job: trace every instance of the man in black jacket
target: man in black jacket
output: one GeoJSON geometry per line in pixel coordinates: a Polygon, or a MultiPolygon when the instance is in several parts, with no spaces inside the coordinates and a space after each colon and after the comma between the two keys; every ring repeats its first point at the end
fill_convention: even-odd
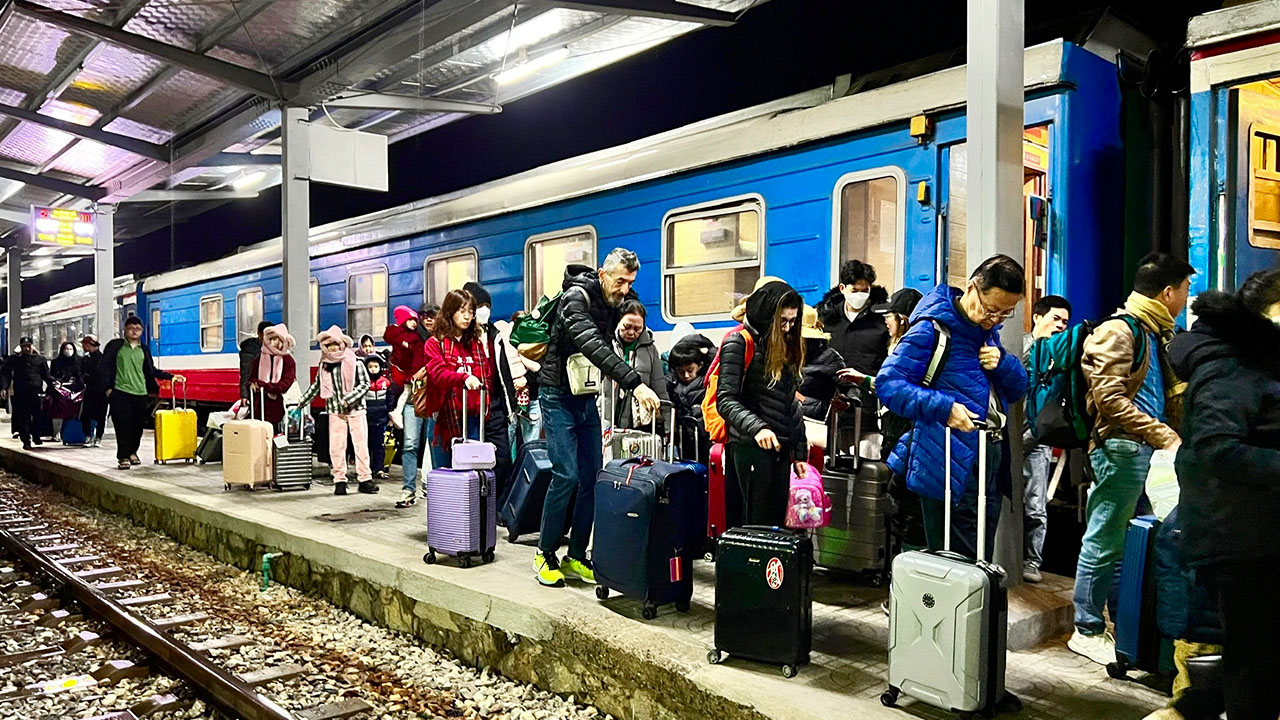
{"type": "Polygon", "coordinates": [[[872,311],[872,307],[888,300],[886,289],[874,284],[877,277],[874,266],[855,260],[849,260],[841,266],[839,285],[828,292],[817,308],[824,330],[830,335],[829,346],[845,360],[845,367],[856,369],[864,375],[876,376],[888,353],[889,334],[883,315],[872,311]]]}
{"type": "Polygon", "coordinates": [[[586,555],[594,514],[594,481],[602,466],[601,419],[596,407],[596,393],[576,395],[571,392],[566,362],[578,353],[625,390],[633,390],[635,398],[653,413],[659,409],[658,396],[621,357],[614,353],[611,340],[619,319],[619,307],[629,295],[640,266],[636,254],[618,247],[609,253],[598,271],[582,265],[568,265],[556,316],[550,327],[550,343],[538,374],[540,398],[553,474],[544,505],[539,546],[534,565],[538,581],[545,586],[564,587],[566,574],[594,583],[594,572],[586,555]],[[562,565],[556,556],[571,496],[576,492],[569,549],[562,565]]]}
{"type": "Polygon", "coordinates": [[[253,376],[253,366],[261,352],[263,341],[263,332],[274,324],[269,321],[263,320],[258,324],[256,337],[244,340],[239,347],[239,361],[240,365],[239,382],[240,398],[245,401],[249,400],[249,387],[250,381],[253,376]]]}
{"type": "Polygon", "coordinates": [[[85,431],[85,445],[99,446],[104,433],[107,410],[106,390],[108,386],[103,356],[98,339],[92,334],[87,334],[82,338],[81,343],[84,354],[82,362],[82,369],[85,387],[81,416],[82,425],[85,431]]]}
{"type": "Polygon", "coordinates": [[[12,358],[4,367],[6,383],[12,396],[13,412],[12,422],[22,441],[24,449],[31,450],[32,444],[39,445],[43,443],[37,434],[33,437],[41,407],[41,394],[51,382],[48,365],[45,359],[35,351],[33,339],[29,337],[22,337],[19,342],[21,352],[12,358]]]}

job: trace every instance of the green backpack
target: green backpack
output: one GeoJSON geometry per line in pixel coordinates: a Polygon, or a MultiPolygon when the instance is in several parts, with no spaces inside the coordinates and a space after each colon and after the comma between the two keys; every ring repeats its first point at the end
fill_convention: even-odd
{"type": "Polygon", "coordinates": [[[1128,315],[1114,315],[1096,323],[1083,322],[1063,332],[1036,341],[1028,354],[1029,390],[1026,403],[1027,417],[1034,437],[1042,444],[1066,450],[1086,447],[1093,427],[1087,408],[1088,387],[1081,365],[1084,341],[1102,323],[1118,319],[1124,320],[1134,334],[1136,350],[1131,371],[1136,371],[1142,364],[1146,351],[1145,333],[1136,318],[1128,315]]]}
{"type": "Polygon", "coordinates": [[[519,317],[514,321],[510,335],[510,341],[521,355],[535,361],[541,360],[548,348],[551,338],[551,332],[555,322],[560,303],[565,291],[561,291],[552,297],[542,297],[532,311],[519,317]]]}

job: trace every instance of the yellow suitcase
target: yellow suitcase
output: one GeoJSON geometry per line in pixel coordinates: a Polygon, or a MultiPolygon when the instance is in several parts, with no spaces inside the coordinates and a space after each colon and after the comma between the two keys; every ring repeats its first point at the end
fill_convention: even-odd
{"type": "Polygon", "coordinates": [[[171,381],[172,399],[171,409],[165,410],[158,410],[155,415],[155,463],[159,464],[175,461],[194,462],[198,443],[197,416],[195,411],[187,407],[186,383],[182,381],[183,391],[183,407],[177,408],[177,381],[171,381]]]}

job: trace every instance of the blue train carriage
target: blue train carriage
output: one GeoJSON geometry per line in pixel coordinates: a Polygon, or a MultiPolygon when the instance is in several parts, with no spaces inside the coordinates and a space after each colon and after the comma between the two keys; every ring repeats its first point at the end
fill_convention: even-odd
{"type": "MultiPolygon", "coordinates": [[[[47,358],[52,359],[63,342],[70,341],[75,343],[79,353],[79,341],[85,334],[94,333],[104,345],[111,338],[122,334],[124,319],[137,312],[137,283],[133,276],[128,275],[115,278],[113,320],[114,328],[104,333],[96,325],[96,297],[92,286],[85,286],[53,295],[47,302],[23,308],[21,333],[34,339],[36,349],[47,358]]],[[[8,345],[8,312],[4,316],[5,346],[12,352],[12,346],[8,345]]],[[[12,338],[15,346],[18,338],[12,338]]]]}
{"type": "MultiPolygon", "coordinates": [[[[962,66],[852,93],[848,81],[447,195],[313,229],[311,241],[311,327],[294,335],[313,336],[315,328],[338,324],[356,338],[365,333],[379,337],[393,307],[440,301],[446,292],[476,278],[491,291],[498,319],[558,290],[566,263],[594,264],[615,245],[635,249],[643,265],[635,288],[650,309],[649,324],[661,335],[683,320],[717,338],[731,308],[763,273],[787,278],[813,303],[836,281],[840,263],[852,257],[872,262],[889,289],[910,285],[925,290],[941,279],[963,286],[966,263],[967,152],[964,137],[965,70],[962,66]]],[[[1046,293],[1069,293],[1085,316],[1100,316],[1120,302],[1122,237],[1120,101],[1115,64],[1074,43],[1060,40],[1029,48],[1024,55],[1027,94],[1024,156],[1027,217],[1024,259],[1034,279],[1027,303],[1046,293]]],[[[253,334],[258,320],[283,317],[279,240],[271,240],[212,263],[148,278],[142,284],[153,350],[165,366],[191,377],[193,398],[218,404],[234,401],[237,343],[253,334]]]]}
{"type": "Polygon", "coordinates": [[[1199,272],[1192,280],[1192,295],[1211,289],[1233,291],[1253,272],[1280,267],[1280,44],[1280,8],[1273,3],[1254,3],[1197,16],[1189,22],[1187,42],[1191,52],[1189,215],[1188,232],[1190,262],[1199,272]]]}

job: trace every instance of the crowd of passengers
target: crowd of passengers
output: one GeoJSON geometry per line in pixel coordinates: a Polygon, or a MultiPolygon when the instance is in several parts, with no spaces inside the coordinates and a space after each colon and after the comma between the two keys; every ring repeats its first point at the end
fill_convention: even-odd
{"type": "MultiPolygon", "coordinates": [[[[1068,299],[1051,295],[1036,300],[1022,348],[1005,348],[999,330],[1023,302],[1027,284],[1020,263],[1000,254],[982,262],[963,287],[937,286],[925,294],[906,287],[889,294],[870,265],[853,259],[840,268],[839,283],[812,307],[784,279],[764,276],[731,313],[739,325],[718,344],[683,322],[672,331],[668,351],[660,353],[633,285],[641,268],[635,252],[618,248],[597,268],[569,265],[545,354],[537,362],[521,354],[511,338],[514,317],[494,321],[491,294],[475,281],[448,292],[440,305],[397,306],[379,344],[368,334],[356,342],[335,325],[317,334],[322,365],[297,403],[323,402],[327,424],[316,441],[327,445],[337,494],[346,494],[350,453],[359,492],[374,493],[392,471],[382,449],[389,433],[398,438],[402,477],[397,509],[415,505],[424,468],[448,466],[452,440],[480,432],[497,447],[499,495],[520,445],[544,437],[554,468],[532,567],[538,583],[548,587],[595,580],[589,554],[596,475],[603,465],[603,430],[663,424],[661,402],[674,405],[677,455],[706,461],[710,443],[702,421],[703,379],[718,352],[721,366],[716,406],[728,425],[727,466],[737,490],[728,501],[731,524],[783,525],[790,476],[809,456],[805,418],[822,423],[859,397],[865,425],[883,436],[880,452],[892,471],[901,538],[936,551],[944,547],[944,437],[951,434],[952,549],[973,558],[977,551],[978,483],[986,483],[989,518],[1014,489],[997,471],[1011,431],[1021,435],[1025,535],[1023,580],[1040,583],[1054,449],[1038,441],[1031,411],[1020,428],[1007,428],[1010,406],[1032,393],[1027,408],[1038,408],[1025,364],[1035,344],[1069,330],[1073,317],[1068,299]],[[571,393],[568,363],[581,355],[607,378],[606,398],[571,393]],[[929,368],[943,329],[951,346],[941,368],[929,368]],[[979,430],[986,430],[987,476],[978,477],[979,430]]],[[[1085,473],[1092,482],[1075,576],[1073,651],[1104,666],[1117,658],[1107,619],[1129,520],[1150,509],[1143,491],[1155,450],[1176,451],[1183,569],[1199,592],[1190,594],[1186,634],[1174,642],[1179,679],[1169,717],[1219,717],[1222,699],[1231,720],[1280,717],[1280,694],[1270,690],[1267,677],[1280,660],[1280,620],[1266,599],[1280,596],[1276,522],[1280,510],[1280,271],[1259,272],[1233,294],[1209,291],[1195,299],[1191,330],[1179,330],[1194,269],[1177,257],[1155,252],[1140,260],[1125,304],[1086,334],[1081,357],[1090,426],[1085,473]],[[1215,702],[1186,689],[1186,661],[1194,655],[1224,653],[1223,691],[1215,702]]],[[[154,366],[137,317],[129,317],[122,337],[101,350],[94,335],[64,344],[50,365],[25,337],[0,371],[0,386],[11,401],[14,431],[27,449],[41,442],[41,395],[58,385],[83,391],[84,445],[100,445],[108,408],[115,427],[119,469],[138,464],[137,450],[158,380],[181,379],[154,366]]],[[[294,339],[284,325],[265,322],[240,346],[240,396],[255,415],[280,425],[295,381],[294,339]]],[[[991,555],[998,523],[989,522],[985,547],[991,555]]]]}

